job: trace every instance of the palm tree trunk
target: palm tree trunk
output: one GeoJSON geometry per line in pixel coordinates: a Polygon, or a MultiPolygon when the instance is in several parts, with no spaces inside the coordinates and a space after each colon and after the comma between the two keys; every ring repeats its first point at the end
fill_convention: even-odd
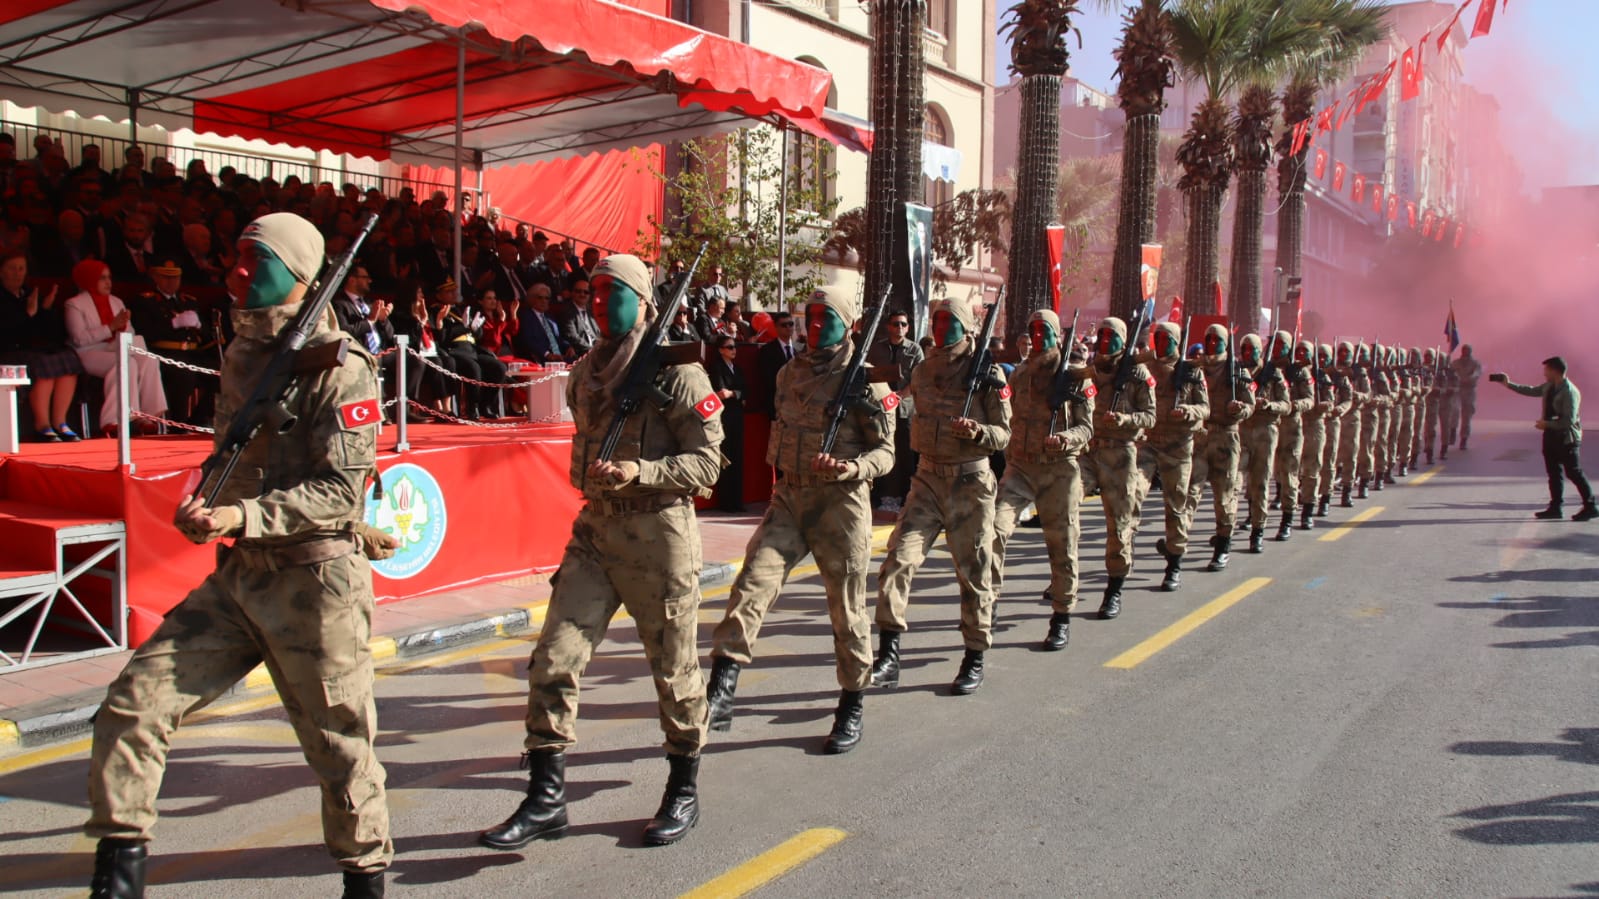
{"type": "Polygon", "coordinates": [[[1187,302],[1196,302],[1200,297],[1208,296],[1219,275],[1220,234],[1222,221],[1222,211],[1227,189],[1224,181],[1220,183],[1208,182],[1193,186],[1186,192],[1188,201],[1187,252],[1182,294],[1187,302]]]}
{"type": "Polygon", "coordinates": [[[1126,320],[1141,303],[1140,274],[1142,258],[1141,245],[1156,241],[1156,212],[1160,116],[1156,113],[1128,117],[1123,152],[1122,187],[1118,216],[1116,243],[1112,263],[1110,313],[1126,320]]]}
{"type": "Polygon", "coordinates": [[[1238,188],[1234,222],[1231,265],[1229,282],[1231,294],[1227,313],[1236,326],[1252,330],[1259,321],[1262,298],[1262,237],[1266,191],[1266,173],[1262,170],[1250,168],[1237,172],[1238,188]]]}
{"type": "Polygon", "coordinates": [[[1304,193],[1306,182],[1305,162],[1309,152],[1308,147],[1295,156],[1282,158],[1279,165],[1279,189],[1283,198],[1278,218],[1277,265],[1285,274],[1297,276],[1302,274],[1301,266],[1306,205],[1304,193]]]}
{"type": "MultiPolygon", "coordinates": [[[[872,6],[872,74],[870,91],[874,138],[868,165],[867,245],[865,268],[865,303],[870,306],[894,280],[894,273],[903,267],[898,257],[906,251],[904,241],[895,239],[904,230],[899,220],[903,216],[902,202],[920,199],[924,56],[922,40],[925,0],[875,0],[872,6]]],[[[890,309],[915,315],[909,283],[896,283],[890,309]]]]}
{"type": "Polygon", "coordinates": [[[1021,80],[1021,131],[1016,166],[1016,199],[1013,211],[1009,262],[1007,306],[1005,310],[1005,337],[1012,339],[1025,333],[1027,320],[1033,311],[1052,307],[1051,277],[1046,230],[1054,215],[1059,176],[1059,109],[1062,79],[1053,75],[1031,75],[1021,80]]]}

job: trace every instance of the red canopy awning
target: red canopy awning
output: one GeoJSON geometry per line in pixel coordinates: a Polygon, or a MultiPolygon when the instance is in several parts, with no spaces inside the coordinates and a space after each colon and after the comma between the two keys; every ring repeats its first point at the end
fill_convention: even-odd
{"type": "Polygon", "coordinates": [[[290,5],[253,0],[128,3],[124,0],[13,0],[0,9],[0,94],[19,104],[125,119],[136,109],[140,122],[408,162],[453,164],[458,53],[465,42],[465,146],[476,165],[578,155],[725,130],[750,117],[820,123],[830,82],[828,72],[608,0],[364,0],[310,0],[290,5]]]}

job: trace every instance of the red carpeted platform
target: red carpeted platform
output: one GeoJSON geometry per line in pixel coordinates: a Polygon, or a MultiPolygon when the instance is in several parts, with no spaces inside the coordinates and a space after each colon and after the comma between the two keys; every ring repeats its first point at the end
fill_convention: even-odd
{"type": "MultiPolygon", "coordinates": [[[[403,546],[393,559],[374,563],[374,582],[379,601],[393,601],[464,586],[555,569],[581,502],[567,480],[572,430],[570,424],[487,430],[451,425],[411,426],[407,453],[394,453],[395,429],[387,428],[379,438],[379,465],[386,490],[382,501],[368,497],[367,520],[402,538],[403,546]]],[[[0,457],[0,499],[126,522],[131,645],[144,641],[166,613],[214,568],[214,549],[190,544],[171,526],[171,516],[182,496],[192,490],[211,444],[210,437],[158,437],[133,440],[133,472],[118,467],[115,441],[101,439],[69,444],[26,444],[20,454],[0,457]]],[[[0,547],[0,568],[49,567],[50,560],[25,559],[23,547],[0,547]]]]}

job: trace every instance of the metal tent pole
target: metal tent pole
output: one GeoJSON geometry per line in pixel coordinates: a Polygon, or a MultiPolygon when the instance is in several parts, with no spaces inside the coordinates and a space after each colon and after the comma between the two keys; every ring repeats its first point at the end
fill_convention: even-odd
{"type": "Polygon", "coordinates": [[[780,156],[780,200],[778,246],[778,286],[775,309],[785,310],[788,308],[786,290],[788,200],[790,176],[789,169],[789,154],[790,140],[789,129],[785,120],[781,125],[780,156]]]}
{"type": "MultiPolygon", "coordinates": [[[[453,236],[454,243],[451,278],[461,276],[462,242],[463,181],[463,141],[465,92],[466,38],[464,28],[459,35],[456,71],[456,108],[454,138],[455,200],[453,236]]],[[[458,285],[458,290],[462,289],[464,285],[458,285]]]]}

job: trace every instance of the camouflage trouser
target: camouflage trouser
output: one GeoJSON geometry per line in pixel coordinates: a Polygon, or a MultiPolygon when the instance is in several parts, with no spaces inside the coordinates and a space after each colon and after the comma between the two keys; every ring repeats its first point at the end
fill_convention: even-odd
{"type": "Polygon", "coordinates": [[[1457,432],[1460,426],[1460,411],[1457,399],[1452,397],[1441,400],[1439,413],[1440,423],[1444,435],[1443,444],[1446,448],[1455,444],[1457,439],[1457,432]]]}
{"type": "Polygon", "coordinates": [[[902,632],[908,629],[906,617],[912,579],[940,532],[945,532],[961,596],[961,627],[965,648],[982,652],[990,647],[994,590],[992,584],[992,557],[996,479],[988,468],[954,476],[935,475],[929,470],[930,462],[924,454],[913,478],[909,493],[888,544],[887,555],[879,573],[879,590],[875,620],[882,632],[902,632]]]}
{"type": "Polygon", "coordinates": [[[1241,447],[1240,471],[1246,482],[1246,492],[1249,503],[1248,521],[1252,529],[1262,529],[1268,516],[1267,500],[1268,486],[1272,479],[1273,459],[1277,448],[1278,428],[1276,420],[1264,420],[1256,424],[1254,417],[1246,420],[1241,427],[1241,447]]]}
{"type": "Polygon", "coordinates": [[[1295,497],[1299,496],[1300,464],[1304,441],[1304,426],[1299,413],[1289,413],[1279,425],[1278,440],[1273,461],[1275,476],[1279,486],[1279,495],[1285,511],[1293,506],[1295,497]]]}
{"type": "MultiPolygon", "coordinates": [[[[1326,419],[1319,415],[1307,413],[1307,418],[1303,421],[1298,501],[1300,505],[1317,502],[1322,489],[1323,455],[1327,438],[1326,419]]],[[[1285,492],[1282,499],[1286,508],[1291,506],[1292,495],[1285,492]]]]}
{"type": "Polygon", "coordinates": [[[686,502],[659,511],[608,517],[588,505],[579,512],[556,576],[544,626],[530,661],[525,750],[566,750],[575,744],[580,677],[619,608],[624,608],[634,620],[653,677],[667,753],[696,756],[705,742],[708,709],[697,647],[702,549],[694,508],[686,502]]]}
{"type": "Polygon", "coordinates": [[[1125,577],[1131,572],[1133,561],[1133,542],[1138,526],[1138,507],[1149,486],[1139,470],[1137,463],[1137,449],[1132,442],[1096,437],[1083,457],[1091,478],[1097,485],[1107,525],[1106,570],[1111,577],[1125,577]]]}
{"type": "Polygon", "coordinates": [[[1204,485],[1208,482],[1212,493],[1217,537],[1229,538],[1235,526],[1239,484],[1239,469],[1241,450],[1238,426],[1207,425],[1207,429],[1197,435],[1189,484],[1189,502],[1190,516],[1197,510],[1204,485]]]}
{"type": "Polygon", "coordinates": [[[1401,409],[1399,428],[1395,449],[1395,459],[1401,466],[1408,466],[1414,454],[1416,439],[1417,411],[1416,405],[1413,401],[1404,403],[1401,409]]]}
{"type": "Polygon", "coordinates": [[[1319,492],[1321,496],[1329,496],[1333,491],[1335,486],[1344,417],[1335,417],[1324,420],[1325,439],[1322,453],[1319,492]]]}
{"type": "Polygon", "coordinates": [[[1369,406],[1362,412],[1357,474],[1359,481],[1368,481],[1372,479],[1376,471],[1380,433],[1383,422],[1382,410],[1375,406],[1369,406]]]}
{"type": "Polygon", "coordinates": [[[1459,415],[1459,445],[1464,447],[1470,436],[1472,420],[1476,411],[1476,405],[1475,388],[1469,389],[1461,388],[1458,393],[1459,415]]]}
{"type": "Polygon", "coordinates": [[[1363,463],[1362,449],[1367,446],[1365,434],[1363,433],[1364,415],[1362,411],[1351,410],[1340,422],[1337,452],[1337,487],[1352,489],[1360,474],[1363,463]]]}
{"type": "Polygon", "coordinates": [[[156,817],[155,803],[171,740],[182,719],[218,698],[261,662],[268,669],[304,753],[321,786],[323,838],[331,854],[346,871],[375,872],[387,868],[393,857],[382,767],[372,747],[377,728],[369,637],[374,600],[368,559],[356,552],[311,565],[275,569],[247,566],[237,551],[168,614],[151,638],[138,649],[110,687],[95,720],[89,780],[90,817],[84,831],[91,837],[148,840],[156,817]]]}
{"type": "Polygon", "coordinates": [[[1379,408],[1373,436],[1373,476],[1378,479],[1384,477],[1392,466],[1391,439],[1393,426],[1394,410],[1390,407],[1379,408]]]}
{"type": "MultiPolygon", "coordinates": [[[[1164,513],[1164,536],[1168,553],[1179,556],[1186,552],[1191,522],[1197,503],[1191,501],[1189,489],[1194,457],[1194,438],[1192,433],[1186,433],[1177,438],[1157,438],[1146,441],[1138,449],[1137,455],[1141,487],[1147,490],[1152,481],[1152,475],[1158,471],[1161,484],[1164,513]]],[[[1145,493],[1140,491],[1138,505],[1140,509],[1145,493]]]]}
{"type": "Polygon", "coordinates": [[[813,553],[825,587],[828,612],[832,625],[838,682],[844,690],[861,691],[869,685],[871,622],[866,603],[867,567],[870,561],[872,524],[868,481],[844,481],[799,487],[790,476],[778,482],[765,515],[747,546],[742,569],[732,588],[724,620],[714,630],[712,655],[746,665],[753,661],[753,647],[764,620],[791,571],[808,552],[813,553]]]}
{"type": "Polygon", "coordinates": [[[1422,438],[1422,446],[1430,457],[1436,453],[1440,418],[1440,403],[1435,393],[1426,398],[1424,408],[1424,424],[1422,438]]]}
{"type": "Polygon", "coordinates": [[[1047,592],[1055,613],[1069,612],[1078,601],[1078,546],[1080,534],[1080,508],[1082,497],[1082,480],[1078,456],[1063,456],[1044,462],[1030,462],[1008,457],[1005,473],[998,486],[995,507],[991,581],[996,599],[1000,595],[1007,544],[1015,529],[1019,517],[1028,504],[1036,505],[1050,562],[1051,578],[1047,592]]]}

